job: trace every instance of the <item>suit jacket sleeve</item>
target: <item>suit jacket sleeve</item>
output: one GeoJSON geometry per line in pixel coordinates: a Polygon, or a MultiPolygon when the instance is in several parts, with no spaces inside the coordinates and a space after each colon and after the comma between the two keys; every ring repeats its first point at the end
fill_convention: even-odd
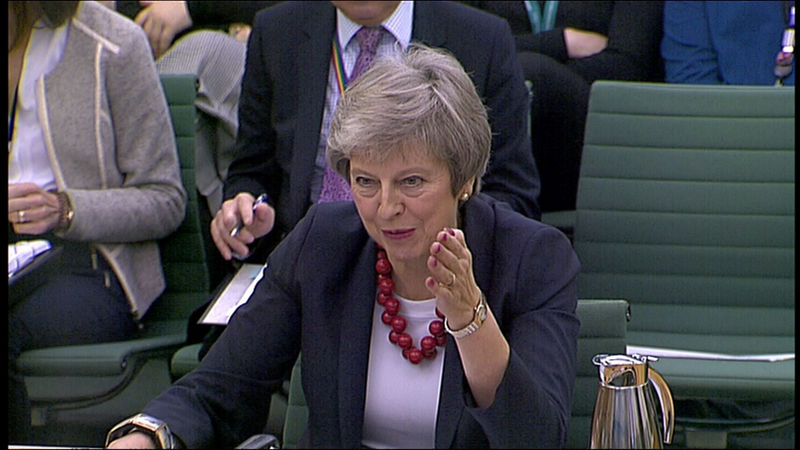
{"type": "Polygon", "coordinates": [[[580,268],[578,260],[565,235],[550,227],[540,227],[526,238],[518,234],[514,239],[520,250],[496,248],[494,253],[517,253],[513,263],[503,270],[516,269],[504,277],[510,281],[508,300],[493,313],[498,316],[511,350],[509,363],[493,404],[487,409],[468,408],[473,417],[480,423],[492,448],[562,448],[566,443],[566,435],[571,409],[579,324],[576,313],[577,301],[577,276],[580,268]]]}
{"type": "Polygon", "coordinates": [[[272,125],[273,85],[272,80],[276,74],[271,73],[266,61],[272,39],[267,22],[269,9],[258,13],[248,44],[247,57],[239,102],[239,125],[233,159],[229,167],[224,187],[224,200],[232,198],[240,192],[248,192],[256,196],[266,191],[271,198],[278,198],[281,172],[276,159],[276,133],[272,125]]]}
{"type": "Polygon", "coordinates": [[[607,47],[599,53],[585,58],[571,59],[566,64],[591,83],[599,79],[628,80],[659,80],[664,77],[661,73],[659,45],[662,35],[663,15],[663,1],[615,1],[609,26],[607,47]]]}
{"type": "Polygon", "coordinates": [[[515,35],[515,40],[517,51],[531,51],[547,55],[563,63],[568,60],[568,55],[563,35],[564,28],[561,27],[535,33],[528,33],[515,35]]]}
{"type": "Polygon", "coordinates": [[[477,55],[489,69],[483,93],[493,134],[492,153],[488,169],[482,180],[482,191],[508,204],[515,210],[527,216],[538,220],[541,216],[538,199],[541,186],[538,172],[531,148],[531,138],[528,133],[529,103],[528,91],[525,86],[521,67],[516,56],[515,45],[508,24],[504,21],[497,21],[495,31],[491,32],[492,40],[491,45],[484,54],[477,55]]]}
{"type": "Polygon", "coordinates": [[[196,369],[179,380],[145,407],[144,412],[165,421],[188,448],[231,448],[254,434],[261,433],[269,413],[271,395],[277,390],[288,376],[300,350],[300,296],[295,276],[298,250],[304,243],[308,232],[310,219],[299,223],[295,233],[290,234],[269,260],[263,276],[247,303],[235,312],[225,330],[196,369]]]}

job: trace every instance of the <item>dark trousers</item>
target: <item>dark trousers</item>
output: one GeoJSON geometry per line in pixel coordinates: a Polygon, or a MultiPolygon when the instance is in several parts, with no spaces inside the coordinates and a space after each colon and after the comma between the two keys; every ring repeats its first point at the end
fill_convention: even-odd
{"type": "MultiPolygon", "coordinates": [[[[86,344],[129,339],[135,336],[138,327],[131,313],[129,304],[118,280],[103,257],[98,252],[94,268],[88,244],[51,240],[54,245],[63,245],[60,255],[41,269],[46,273],[37,275],[42,281],[11,307],[8,316],[8,383],[9,443],[28,443],[31,431],[30,403],[22,374],[16,369],[16,362],[20,354],[27,350],[55,346],[86,344]]],[[[13,295],[15,286],[9,286],[9,296],[13,295]]]]}
{"type": "Polygon", "coordinates": [[[518,56],[526,80],[532,81],[531,127],[532,149],[541,180],[540,206],[543,212],[575,209],[579,173],[590,88],[590,84],[581,76],[565,65],[548,56],[533,52],[519,52],[518,56]]]}

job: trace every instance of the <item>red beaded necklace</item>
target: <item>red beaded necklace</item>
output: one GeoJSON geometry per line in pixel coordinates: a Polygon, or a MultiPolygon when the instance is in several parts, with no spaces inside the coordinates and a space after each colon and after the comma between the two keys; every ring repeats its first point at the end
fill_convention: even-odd
{"type": "Polygon", "coordinates": [[[377,272],[377,281],[379,289],[377,300],[385,309],[381,316],[382,322],[391,328],[388,336],[390,341],[402,348],[402,356],[413,364],[419,364],[424,358],[431,359],[436,357],[437,352],[436,347],[445,347],[446,339],[443,320],[445,316],[436,308],[435,312],[440,319],[431,321],[428,328],[431,334],[422,338],[420,342],[420,348],[414,347],[412,337],[405,331],[407,324],[406,319],[399,315],[400,302],[392,296],[394,285],[391,276],[392,267],[385,251],[379,245],[377,255],[377,259],[375,267],[377,272]]]}

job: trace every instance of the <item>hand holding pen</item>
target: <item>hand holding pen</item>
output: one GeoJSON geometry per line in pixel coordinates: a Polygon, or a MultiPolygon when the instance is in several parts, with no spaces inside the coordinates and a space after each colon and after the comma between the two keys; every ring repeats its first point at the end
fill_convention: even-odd
{"type": "Polygon", "coordinates": [[[248,245],[271,231],[274,225],[275,211],[267,202],[268,198],[265,193],[254,199],[250,193],[240,193],[235,197],[224,202],[212,221],[210,228],[212,238],[222,257],[226,260],[233,258],[244,259],[250,252],[248,245]]]}
{"type": "MultiPolygon", "coordinates": [[[[266,203],[268,199],[267,193],[265,193],[258,196],[255,201],[252,207],[252,211],[253,215],[255,215],[259,204],[266,203]]],[[[240,219],[236,226],[231,230],[230,235],[232,237],[236,237],[243,226],[243,221],[240,219]]]]}

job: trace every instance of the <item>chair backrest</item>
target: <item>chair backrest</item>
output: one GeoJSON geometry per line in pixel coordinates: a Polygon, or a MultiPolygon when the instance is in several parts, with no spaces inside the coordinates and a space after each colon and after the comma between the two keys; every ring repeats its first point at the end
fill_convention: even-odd
{"type": "Polygon", "coordinates": [[[577,313],[581,324],[578,338],[577,367],[570,423],[567,436],[567,448],[588,448],[590,440],[591,423],[599,382],[598,368],[591,362],[594,355],[601,354],[626,354],[626,334],[630,311],[628,302],[624,300],[603,300],[579,299],[577,313]]]}
{"type": "MultiPolygon", "coordinates": [[[[627,300],[582,300],[578,302],[577,313],[581,323],[578,341],[578,353],[577,376],[574,390],[572,412],[567,447],[572,448],[587,448],[589,444],[591,421],[599,381],[597,369],[592,363],[592,357],[598,353],[621,354],[625,352],[625,341],[627,322],[630,318],[627,300]]],[[[301,366],[299,357],[292,371],[282,439],[284,448],[297,448],[297,442],[305,430],[308,413],[301,382],[301,366]]]]}
{"type": "Polygon", "coordinates": [[[302,376],[301,371],[301,359],[299,355],[292,370],[284,424],[282,438],[283,448],[292,449],[297,448],[298,442],[305,430],[308,416],[308,412],[301,381],[302,376]]]}
{"type": "Polygon", "coordinates": [[[192,74],[161,74],[160,78],[169,107],[175,134],[179,155],[182,181],[188,195],[186,215],[178,229],[159,243],[167,287],[161,297],[144,316],[145,323],[181,320],[184,324],[191,313],[206,300],[210,290],[209,274],[199,207],[199,202],[195,179],[195,147],[196,111],[194,103],[196,96],[196,77],[192,74]]]}
{"type": "MultiPolygon", "coordinates": [[[[583,298],[625,298],[630,302],[633,316],[628,329],[628,344],[739,354],[794,352],[794,208],[795,114],[794,87],[688,85],[599,81],[592,86],[580,175],[574,244],[582,265],[578,294],[583,298]]],[[[736,389],[758,391],[753,383],[732,380],[721,396],[736,389]]],[[[747,379],[760,377],[752,367],[741,372],[747,379]]],[[[716,376],[718,368],[709,368],[706,376],[716,376]]],[[[794,369],[781,376],[794,376],[794,369]]],[[[698,392],[709,387],[698,385],[698,392]]]]}

